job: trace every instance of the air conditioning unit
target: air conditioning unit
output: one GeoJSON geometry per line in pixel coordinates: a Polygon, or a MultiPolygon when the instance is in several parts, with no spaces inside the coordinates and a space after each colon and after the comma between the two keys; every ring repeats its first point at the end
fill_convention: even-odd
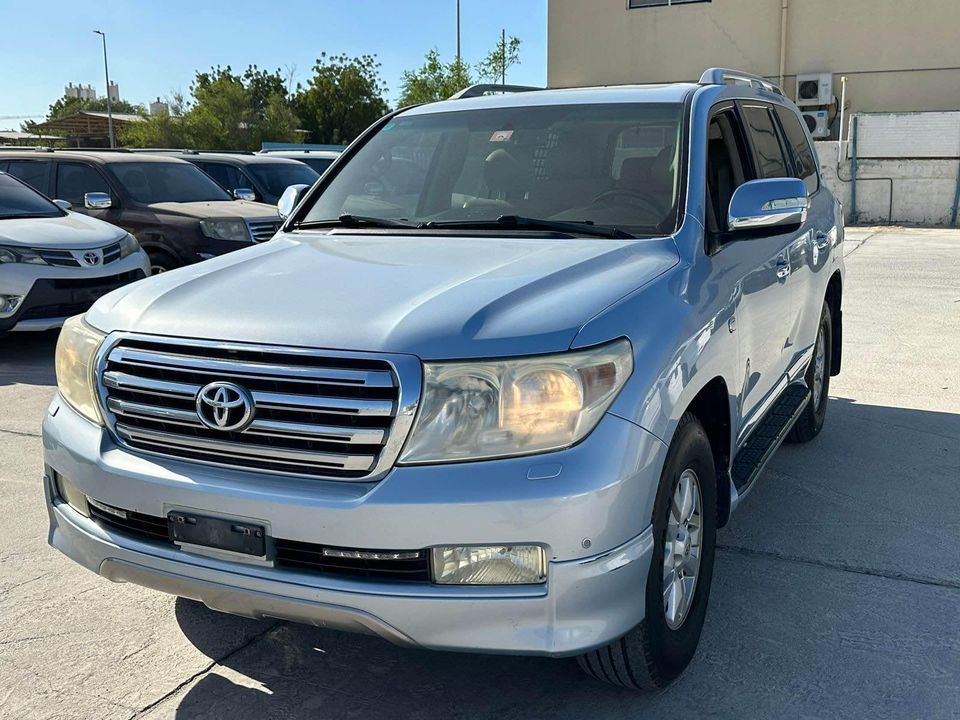
{"type": "Polygon", "coordinates": [[[830,138],[829,118],[829,114],[827,110],[818,110],[816,111],[803,111],[802,116],[813,138],[818,139],[830,138]]]}
{"type": "Polygon", "coordinates": [[[800,107],[825,106],[833,103],[833,75],[829,73],[799,74],[796,79],[796,104],[800,107]]]}

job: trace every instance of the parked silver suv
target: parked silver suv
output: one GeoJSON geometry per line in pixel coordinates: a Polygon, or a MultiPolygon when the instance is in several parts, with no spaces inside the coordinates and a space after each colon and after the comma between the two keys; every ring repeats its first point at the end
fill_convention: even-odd
{"type": "Polygon", "coordinates": [[[280,204],[287,221],[273,240],[116,291],[64,327],[57,352],[58,393],[44,421],[45,481],[53,546],[97,573],[203,601],[214,609],[255,617],[269,616],[382,636],[396,643],[433,649],[580,657],[582,667],[599,678],[632,688],[661,688],[679,675],[695,653],[710,593],[716,535],[785,437],[810,441],[823,426],[830,376],[839,372],[841,352],[842,222],[839,204],[821,183],[810,139],[795,108],[771,83],[730,71],[710,70],[698,84],[485,94],[472,88],[451,101],[399,111],[376,123],[312,189],[290,188],[280,204]]]}

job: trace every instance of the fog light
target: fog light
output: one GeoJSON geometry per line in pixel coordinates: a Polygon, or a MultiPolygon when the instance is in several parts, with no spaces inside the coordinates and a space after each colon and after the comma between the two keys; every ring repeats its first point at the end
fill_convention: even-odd
{"type": "Polygon", "coordinates": [[[0,316],[5,316],[13,314],[19,306],[23,298],[22,296],[0,295],[0,316]]]}
{"type": "Polygon", "coordinates": [[[54,473],[55,488],[58,496],[75,510],[86,517],[89,517],[89,510],[86,496],[71,482],[66,478],[58,473],[54,473]]]}
{"type": "Polygon", "coordinates": [[[543,583],[546,578],[546,557],[542,547],[529,545],[505,546],[440,547],[432,549],[433,582],[440,584],[494,585],[543,583]]]}

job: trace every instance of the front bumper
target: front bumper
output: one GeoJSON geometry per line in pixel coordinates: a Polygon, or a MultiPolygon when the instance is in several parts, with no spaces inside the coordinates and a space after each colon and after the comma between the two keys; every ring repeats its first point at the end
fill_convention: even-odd
{"type": "Polygon", "coordinates": [[[357,548],[424,548],[444,544],[538,543],[545,546],[550,560],[547,583],[534,586],[441,586],[319,574],[202,555],[108,530],[56,499],[49,478],[45,482],[50,521],[49,543],[79,563],[111,580],[131,582],[200,601],[214,609],[251,617],[273,617],[381,636],[396,643],[433,649],[564,656],[601,646],[633,628],[644,617],[644,590],[653,544],[648,522],[666,449],[660,441],[627,421],[608,415],[589,438],[574,448],[545,456],[442,466],[397,468],[377,484],[271,477],[139,456],[116,446],[106,432],[83,419],[57,397],[44,421],[45,465],[65,477],[88,496],[117,507],[162,517],[173,507],[258,521],[277,537],[357,548]]]}

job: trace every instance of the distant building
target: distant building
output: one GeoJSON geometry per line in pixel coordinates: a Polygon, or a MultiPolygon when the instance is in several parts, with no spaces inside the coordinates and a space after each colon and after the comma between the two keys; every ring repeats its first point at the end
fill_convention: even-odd
{"type": "Polygon", "coordinates": [[[96,100],[96,93],[95,88],[91,85],[85,85],[81,84],[74,86],[71,81],[64,89],[64,97],[85,100],[96,100]]]}
{"type": "Polygon", "coordinates": [[[120,99],[119,86],[114,82],[110,82],[108,91],[111,102],[118,102],[120,99]]]}
{"type": "Polygon", "coordinates": [[[149,111],[150,115],[166,114],[170,114],[170,108],[168,103],[161,101],[159,97],[157,97],[156,101],[149,103],[149,111]]]}

